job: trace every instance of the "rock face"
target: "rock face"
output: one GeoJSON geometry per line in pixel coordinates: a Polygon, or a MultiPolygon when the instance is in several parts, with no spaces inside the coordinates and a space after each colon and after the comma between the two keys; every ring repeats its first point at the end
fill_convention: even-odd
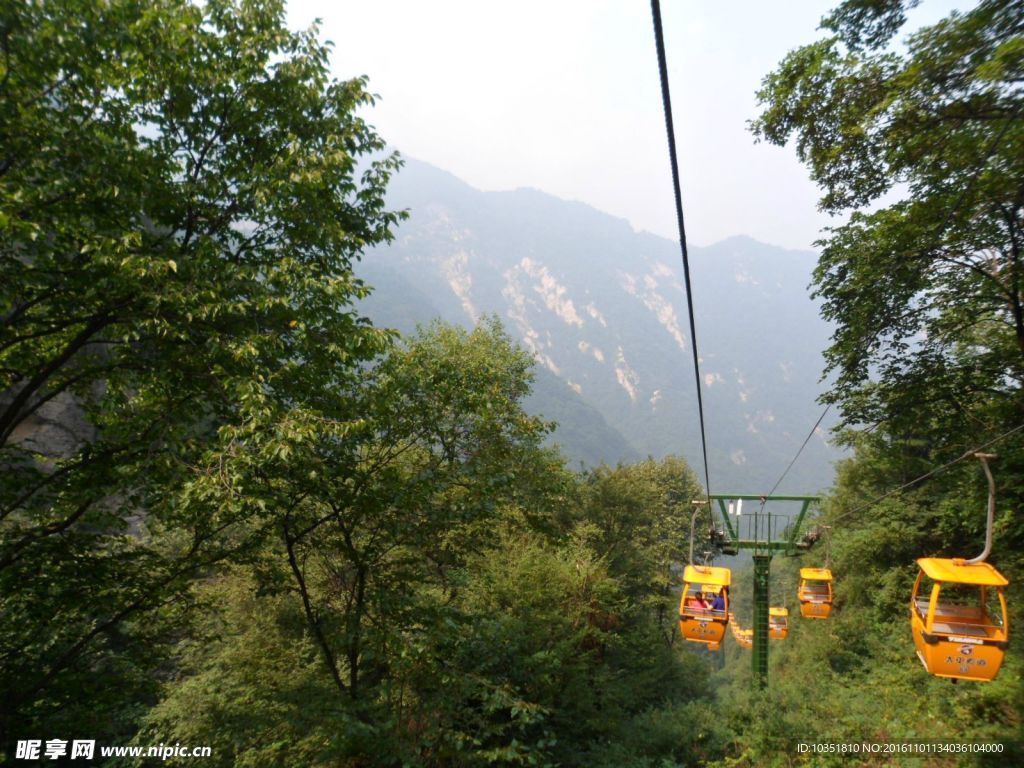
{"type": "MultiPolygon", "coordinates": [[[[11,443],[51,459],[69,458],[85,443],[95,438],[95,428],[86,420],[83,410],[73,396],[68,393],[61,393],[44,404],[33,413],[18,423],[10,438],[11,443]]],[[[0,408],[8,404],[14,393],[6,393],[0,397],[0,408]]]]}
{"type": "MultiPolygon", "coordinates": [[[[411,210],[394,244],[368,252],[357,271],[376,289],[363,308],[378,323],[407,331],[435,317],[471,326],[483,313],[494,313],[538,361],[537,384],[527,408],[561,424],[555,437],[571,460],[591,464],[678,453],[700,468],[699,432],[688,323],[678,245],[666,239],[634,231],[627,223],[578,203],[566,202],[533,190],[482,193],[437,168],[411,160],[391,185],[391,206],[411,210]]],[[[782,250],[739,236],[706,248],[690,248],[711,476],[713,491],[767,492],[794,454],[821,410],[814,402],[820,391],[821,354],[831,333],[807,293],[815,254],[782,250]]],[[[20,424],[12,438],[19,445],[50,458],[67,457],[95,434],[73,397],[64,394],[48,402],[20,424]]],[[[827,421],[779,492],[817,492],[832,483],[831,462],[841,454],[826,442],[827,421]]]]}
{"type": "MultiPolygon", "coordinates": [[[[391,184],[391,205],[411,210],[394,243],[366,254],[358,272],[377,290],[365,307],[377,322],[406,330],[435,316],[469,326],[483,313],[497,313],[509,330],[534,355],[544,373],[537,385],[541,400],[551,405],[550,389],[555,388],[564,413],[544,413],[564,424],[557,437],[571,457],[589,462],[681,453],[699,467],[699,431],[685,295],[678,244],[631,228],[628,223],[578,203],[567,202],[533,190],[482,193],[437,168],[411,160],[391,184]]],[[[740,236],[706,248],[690,248],[712,485],[721,490],[765,493],[785,467],[822,410],[816,403],[824,349],[831,333],[806,291],[816,258],[814,253],[787,251],[740,236]]],[[[813,492],[830,485],[836,452],[820,433],[779,492],[813,492]]]]}

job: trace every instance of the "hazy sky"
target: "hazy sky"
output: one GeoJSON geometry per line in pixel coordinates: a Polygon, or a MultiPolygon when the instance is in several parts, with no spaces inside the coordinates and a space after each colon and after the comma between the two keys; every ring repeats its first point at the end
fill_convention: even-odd
{"type": "MultiPolygon", "coordinates": [[[[479,188],[493,190],[533,187],[628,219],[635,228],[675,238],[674,208],[649,3],[642,0],[381,0],[356,2],[289,0],[289,24],[302,29],[322,18],[321,36],[335,43],[331,66],[339,79],[364,74],[381,101],[365,115],[382,136],[404,154],[437,165],[479,188]]],[[[745,124],[757,114],[755,91],[763,78],[791,48],[816,38],[818,21],[835,3],[810,0],[663,0],[662,5],[688,240],[703,246],[740,233],[791,248],[809,248],[829,219],[816,210],[817,192],[791,150],[755,143],[745,124]]],[[[938,0],[915,12],[916,21],[931,20],[948,12],[950,0],[938,0]]]]}

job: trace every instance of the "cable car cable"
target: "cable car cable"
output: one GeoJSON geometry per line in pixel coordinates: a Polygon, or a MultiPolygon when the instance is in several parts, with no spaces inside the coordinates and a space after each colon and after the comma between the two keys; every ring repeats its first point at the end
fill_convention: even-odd
{"type": "Polygon", "coordinates": [[[843,513],[832,519],[833,524],[838,521],[870,507],[890,496],[915,485],[964,460],[1006,438],[1024,429],[1024,423],[980,445],[968,450],[956,458],[943,464],[916,478],[864,504],[858,506],[853,509],[843,513]]]}
{"type": "MultiPolygon", "coordinates": [[[[1008,118],[1000,131],[986,147],[975,171],[936,231],[936,238],[942,235],[976,183],[984,167],[1003,138],[1012,122],[1016,119],[1019,110],[1008,118]]],[[[869,502],[842,514],[832,521],[839,520],[869,507],[898,492],[914,485],[945,469],[1024,428],[1024,424],[974,449],[968,451],[957,458],[899,487],[888,492],[869,502]]],[[[831,402],[827,407],[797,454],[798,457],[831,406],[831,402]]],[[[862,431],[868,435],[887,420],[883,418],[862,431]]],[[[777,488],[796,460],[796,456],[774,487],[766,496],[770,496],[777,488]]]]}
{"type": "MultiPolygon", "coordinates": [[[[661,14],[659,0],[652,0],[652,13],[658,60],[661,89],[670,157],[676,213],[685,283],[700,428],[706,491],[710,502],[710,478],[698,349],[696,335],[693,296],[681,195],[676,147],[661,14]]],[[[1005,122],[1000,131],[987,146],[978,165],[978,172],[974,173],[937,230],[936,235],[941,237],[954,216],[974,187],[983,168],[1005,135],[1013,121],[1014,115],[1005,122]]],[[[779,486],[799,457],[830,408],[830,403],[824,411],[792,460],[773,487],[765,496],[770,496],[779,486]]],[[[863,506],[869,506],[906,487],[929,477],[930,473],[863,506]]],[[[972,451],[947,465],[935,469],[932,473],[940,471],[973,453],[972,451]]],[[[844,515],[860,511],[860,507],[844,515]]]]}
{"type": "Polygon", "coordinates": [[[685,284],[696,388],[706,489],[710,510],[710,483],[706,435],[694,314],[692,289],[686,236],[685,231],[674,130],[660,7],[659,0],[652,0],[652,12],[658,60],[663,106],[667,132],[677,220],[685,284]]]}
{"type": "Polygon", "coordinates": [[[768,493],[764,494],[762,498],[770,497],[778,488],[784,479],[812,438],[833,404],[829,403],[817,420],[795,455],[774,485],[768,493]]]}
{"type": "MultiPolygon", "coordinates": [[[[684,570],[684,587],[680,600],[680,633],[687,641],[705,643],[710,650],[718,650],[729,622],[729,604],[728,589],[731,582],[730,569],[704,566],[699,569],[693,564],[692,549],[693,540],[691,532],[691,562],[684,570]],[[688,594],[691,589],[705,591],[710,584],[718,595],[710,609],[688,604],[688,594]]],[[[711,495],[706,434],[691,279],[683,213],[676,146],[659,0],[652,0],[652,11],[664,113],[669,147],[675,205],[685,283],[698,409],[707,501],[709,513],[711,508],[711,495]]]]}
{"type": "MultiPolygon", "coordinates": [[[[1018,108],[1007,117],[1003,126],[994,138],[985,147],[981,157],[971,174],[969,181],[962,188],[955,202],[935,231],[929,244],[918,252],[925,253],[939,246],[939,240],[943,235],[957,212],[975,186],[981,174],[995,150],[1001,142],[1013,122],[1018,119],[1022,110],[1018,108]]],[[[856,360],[860,360],[867,355],[866,349],[871,342],[864,342],[861,349],[856,352],[856,360]]],[[[881,419],[865,431],[870,432],[886,419],[881,419]]]]}

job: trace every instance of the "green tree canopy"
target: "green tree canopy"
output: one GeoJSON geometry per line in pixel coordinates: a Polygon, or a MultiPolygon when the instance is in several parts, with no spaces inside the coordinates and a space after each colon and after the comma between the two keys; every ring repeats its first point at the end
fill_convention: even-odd
{"type": "Polygon", "coordinates": [[[98,735],[109,728],[111,708],[132,688],[153,686],[147,670],[158,643],[174,639],[155,619],[175,615],[188,582],[218,560],[237,557],[261,530],[274,527],[272,517],[255,505],[240,505],[223,514],[188,493],[211,451],[229,451],[242,433],[259,435],[269,454],[277,437],[313,419],[354,420],[344,395],[357,382],[361,364],[385,349],[389,337],[361,320],[352,302],[366,291],[350,269],[363,247],[386,240],[398,216],[384,209],[384,186],[397,161],[356,111],[373,101],[362,79],[339,82],[329,78],[326,48],[313,29],[295,34],[285,27],[283,2],[256,0],[67,2],[4,2],[0,19],[0,633],[4,732],[41,723],[96,723],[98,735]]]}
{"type": "MultiPolygon", "coordinates": [[[[759,94],[764,110],[753,126],[757,136],[781,145],[791,138],[823,191],[822,208],[850,215],[847,223],[827,231],[814,285],[836,330],[826,360],[836,380],[826,400],[841,404],[846,426],[878,426],[871,437],[848,432],[846,438],[868,463],[846,477],[872,478],[836,506],[847,511],[1024,421],[1024,91],[1024,6],[1017,0],[986,0],[909,35],[902,47],[896,39],[912,2],[847,0],[823,21],[826,38],[791,52],[766,80],[759,94]]],[[[986,488],[976,466],[960,465],[957,476],[939,480],[925,508],[930,519],[915,542],[921,554],[961,553],[981,537],[986,488]]],[[[1017,506],[1024,495],[1019,479],[1024,457],[1019,436],[998,445],[1002,457],[996,469],[1002,504],[1017,506]]],[[[1024,535],[1021,525],[1005,521],[997,544],[1012,552],[1024,535]]]]}
{"type": "Polygon", "coordinates": [[[897,0],[848,0],[822,22],[828,37],[789,53],[758,94],[764,109],[752,126],[758,137],[780,145],[791,139],[823,192],[821,208],[833,213],[850,213],[847,223],[829,230],[815,277],[817,294],[824,299],[824,316],[838,324],[827,362],[837,376],[828,401],[841,401],[847,425],[887,420],[898,431],[939,419],[947,433],[951,424],[980,426],[999,422],[968,415],[978,401],[999,400],[1002,412],[1019,421],[1024,412],[1020,395],[1024,374],[1024,295],[1022,291],[1024,231],[1024,8],[1018,0],[987,0],[910,35],[903,46],[895,39],[913,2],[897,0]]]}
{"type": "MultiPolygon", "coordinates": [[[[801,628],[781,651],[797,659],[773,693],[775,710],[756,731],[771,737],[809,722],[823,736],[885,734],[887,738],[925,738],[969,726],[973,738],[999,740],[1006,749],[1001,762],[1020,762],[1020,650],[1012,644],[997,682],[951,691],[947,681],[929,678],[916,661],[907,625],[907,605],[920,556],[972,557],[983,548],[987,486],[977,461],[945,462],[1024,422],[1024,253],[1024,5],[1018,0],[986,0],[900,39],[913,0],[847,0],[822,21],[826,38],[793,51],[764,82],[760,95],[763,111],[752,127],[760,138],[782,145],[791,139],[823,192],[821,208],[847,218],[824,237],[814,286],[836,328],[827,360],[835,381],[826,399],[841,405],[852,457],[840,464],[835,491],[825,505],[825,520],[830,526],[838,612],[828,635],[801,628]],[[832,693],[819,704],[805,694],[824,681],[832,693]],[[928,482],[905,487],[920,476],[928,482]]],[[[1020,521],[1024,448],[1018,433],[996,444],[997,517],[991,561],[1010,579],[1009,603],[1019,605],[1024,529],[1020,521]]],[[[776,751],[768,740],[759,750],[776,751]]]]}

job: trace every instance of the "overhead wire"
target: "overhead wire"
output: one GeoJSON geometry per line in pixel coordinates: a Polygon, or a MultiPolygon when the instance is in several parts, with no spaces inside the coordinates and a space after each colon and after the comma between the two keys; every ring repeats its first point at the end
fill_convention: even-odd
{"type": "MultiPolygon", "coordinates": [[[[954,204],[950,209],[935,233],[936,238],[941,237],[957,212],[975,186],[982,170],[1005,135],[1016,114],[1007,119],[999,132],[989,143],[985,148],[979,161],[977,171],[973,173],[968,183],[963,187],[954,204]]],[[[792,460],[773,487],[763,498],[771,496],[779,486],[804,449],[833,404],[829,403],[808,435],[792,460]]],[[[886,420],[882,419],[867,428],[864,433],[870,433],[886,420]]],[[[936,472],[971,455],[973,451],[934,471],[936,472]]],[[[924,477],[914,481],[910,484],[921,481],[924,477]]],[[[871,503],[877,503],[883,496],[871,503]]],[[[900,488],[889,493],[896,493],[900,488]]]]}
{"type": "MultiPolygon", "coordinates": [[[[651,4],[663,105],[669,149],[676,214],[685,284],[700,428],[705,485],[709,506],[711,493],[705,422],[691,278],[680,185],[677,153],[661,13],[659,0],[652,0],[651,4]]],[[[835,521],[856,513],[876,504],[892,495],[915,485],[1023,429],[1022,424],[944,464],[832,520],[835,521]]],[[[935,234],[941,236],[976,184],[980,172],[1006,133],[1013,119],[1009,119],[984,150],[979,165],[979,170],[964,187],[935,234]]],[[[831,402],[826,407],[796,453],[765,498],[774,493],[795,464],[831,408],[831,402]]]]}
{"type": "Polygon", "coordinates": [[[659,0],[652,0],[652,13],[656,44],[663,106],[669,149],[677,223],[679,233],[690,333],[696,389],[706,491],[709,510],[711,493],[706,434],[693,300],[693,295],[682,203],[677,154],[666,59],[660,5],[659,0]]]}
{"type": "MultiPolygon", "coordinates": [[[[1019,109],[1008,117],[999,131],[986,146],[969,181],[963,188],[935,233],[936,241],[932,246],[938,246],[937,239],[943,235],[958,210],[965,201],[977,182],[985,166],[1004,137],[1013,121],[1019,117],[1019,109]]],[[[889,491],[870,501],[844,513],[833,519],[834,522],[862,511],[899,492],[917,484],[1023,429],[1024,423],[977,447],[970,449],[961,455],[898,487],[889,491]]],[[[871,432],[887,419],[883,418],[864,431],[866,435],[871,432]]]]}
{"type": "Polygon", "coordinates": [[[803,451],[806,447],[811,439],[816,433],[820,425],[829,411],[832,405],[830,402],[818,418],[800,447],[779,478],[769,492],[764,494],[762,498],[770,497],[778,488],[803,451]]]}
{"type": "Polygon", "coordinates": [[[838,521],[851,516],[866,509],[895,494],[912,487],[987,448],[1024,429],[1024,423],[1015,427],[980,445],[969,449],[956,458],[936,467],[914,479],[877,497],[866,503],[862,504],[831,519],[833,524],[838,521]]]}

